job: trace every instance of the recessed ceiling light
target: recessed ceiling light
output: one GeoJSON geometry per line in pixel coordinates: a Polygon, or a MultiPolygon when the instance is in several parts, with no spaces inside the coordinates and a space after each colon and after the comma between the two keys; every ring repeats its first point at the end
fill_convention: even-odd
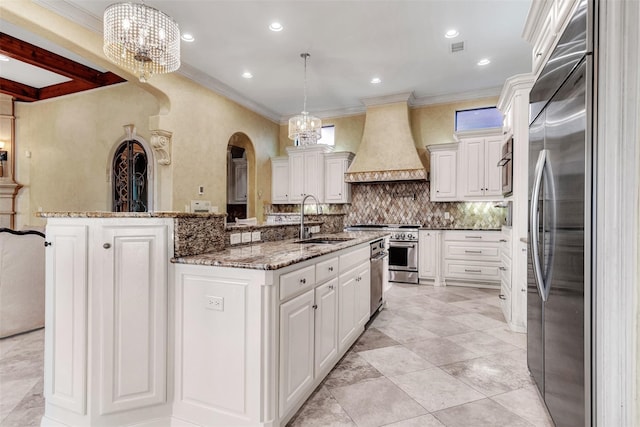
{"type": "Polygon", "coordinates": [[[375,77],[371,79],[370,83],[373,84],[379,84],[381,83],[381,79],[379,77],[375,77]]]}
{"type": "Polygon", "coordinates": [[[274,22],[270,24],[269,27],[270,30],[275,32],[279,32],[283,30],[283,27],[281,23],[277,22],[274,22]]]}
{"type": "Polygon", "coordinates": [[[488,65],[491,61],[488,59],[485,58],[478,61],[477,65],[482,66],[488,65]]]}
{"type": "Polygon", "coordinates": [[[247,71],[242,74],[243,79],[244,78],[247,79],[251,79],[253,77],[252,73],[251,73],[247,71]]]}
{"type": "Polygon", "coordinates": [[[454,38],[458,36],[459,34],[459,32],[458,31],[454,29],[450,29],[445,33],[445,37],[448,38],[454,38]]]}
{"type": "Polygon", "coordinates": [[[2,61],[6,62],[10,60],[11,59],[7,56],[2,54],[0,54],[0,61],[2,61]]]}
{"type": "Polygon", "coordinates": [[[186,42],[193,42],[195,39],[193,35],[189,33],[183,33],[181,37],[182,40],[186,42]]]}

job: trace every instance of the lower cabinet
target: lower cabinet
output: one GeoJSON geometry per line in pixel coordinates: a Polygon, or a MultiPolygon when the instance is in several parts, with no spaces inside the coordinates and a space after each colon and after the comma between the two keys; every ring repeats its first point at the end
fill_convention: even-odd
{"type": "Polygon", "coordinates": [[[280,362],[279,366],[280,372],[280,413],[286,413],[297,401],[313,381],[314,375],[314,349],[315,345],[314,334],[315,329],[314,325],[315,291],[312,289],[280,306],[280,362]]]}
{"type": "Polygon", "coordinates": [[[426,230],[419,230],[419,264],[419,278],[435,280],[439,273],[439,265],[440,253],[439,249],[440,231],[426,230]]]}
{"type": "Polygon", "coordinates": [[[173,220],[153,218],[126,219],[50,218],[46,230],[46,280],[45,377],[44,393],[47,403],[42,424],[49,424],[51,420],[71,420],[77,426],[135,424],[154,412],[157,417],[168,408],[167,401],[168,267],[173,251],[169,248],[168,239],[172,234],[173,220]]]}
{"type": "Polygon", "coordinates": [[[339,348],[340,352],[345,352],[351,345],[368,319],[370,314],[370,269],[369,260],[352,269],[340,275],[339,284],[339,348]]]}
{"type": "Polygon", "coordinates": [[[319,286],[315,290],[315,302],[316,306],[315,317],[315,370],[316,376],[331,369],[338,356],[338,279],[335,278],[319,286]]]}

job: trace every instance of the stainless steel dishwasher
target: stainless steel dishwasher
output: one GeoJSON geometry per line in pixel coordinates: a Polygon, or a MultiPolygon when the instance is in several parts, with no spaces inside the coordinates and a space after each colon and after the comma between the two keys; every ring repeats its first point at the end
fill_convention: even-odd
{"type": "Polygon", "coordinates": [[[370,299],[370,317],[381,307],[383,300],[383,285],[385,277],[387,276],[385,270],[385,259],[388,255],[385,249],[385,244],[383,239],[373,241],[370,245],[371,252],[370,253],[371,284],[370,299]]]}

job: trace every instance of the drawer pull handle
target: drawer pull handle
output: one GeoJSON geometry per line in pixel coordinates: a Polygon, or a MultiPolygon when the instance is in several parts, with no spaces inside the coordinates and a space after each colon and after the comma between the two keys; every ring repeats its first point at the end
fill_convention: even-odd
{"type": "Polygon", "coordinates": [[[472,273],[482,273],[482,270],[476,269],[465,269],[465,272],[472,273]]]}
{"type": "Polygon", "coordinates": [[[465,250],[465,253],[469,253],[480,254],[482,253],[482,250],[465,250]]]}
{"type": "Polygon", "coordinates": [[[506,298],[504,294],[499,294],[499,298],[502,300],[506,300],[506,298]]]}
{"type": "Polygon", "coordinates": [[[104,243],[103,246],[104,249],[109,249],[111,246],[111,244],[109,243],[104,243]]]}
{"type": "Polygon", "coordinates": [[[508,241],[505,239],[501,239],[498,241],[506,243],[508,241]]]}
{"type": "Polygon", "coordinates": [[[332,266],[331,266],[327,269],[331,272],[333,272],[333,270],[334,270],[332,266]]]}
{"type": "Polygon", "coordinates": [[[45,241],[44,244],[45,248],[46,247],[52,246],[52,243],[50,242],[45,241]]]}
{"type": "Polygon", "coordinates": [[[331,290],[335,289],[334,288],[334,285],[330,285],[327,287],[331,290]]]}
{"type": "Polygon", "coordinates": [[[300,279],[300,284],[306,284],[306,280],[307,279],[304,278],[300,279]]]}
{"type": "Polygon", "coordinates": [[[501,266],[497,268],[501,269],[499,270],[506,271],[507,269],[505,267],[501,266]]]}
{"type": "Polygon", "coordinates": [[[318,308],[317,304],[315,304],[311,307],[314,309],[317,309],[318,308]]]}
{"type": "Polygon", "coordinates": [[[482,239],[482,236],[465,236],[465,238],[470,239],[482,239]]]}

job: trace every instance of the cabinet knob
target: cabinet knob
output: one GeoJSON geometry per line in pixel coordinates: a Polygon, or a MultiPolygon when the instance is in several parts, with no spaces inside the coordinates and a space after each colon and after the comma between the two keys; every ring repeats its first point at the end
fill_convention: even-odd
{"type": "Polygon", "coordinates": [[[109,249],[111,246],[111,244],[109,243],[104,243],[103,246],[104,249],[109,249]]]}
{"type": "Polygon", "coordinates": [[[45,241],[44,244],[45,247],[52,246],[52,243],[50,242],[45,241]]]}
{"type": "Polygon", "coordinates": [[[307,279],[304,278],[300,279],[300,283],[303,284],[307,283],[306,282],[306,280],[307,279]]]}
{"type": "Polygon", "coordinates": [[[502,266],[498,267],[500,269],[498,270],[506,271],[506,268],[502,266]]]}
{"type": "Polygon", "coordinates": [[[506,298],[504,294],[500,294],[499,297],[501,300],[506,300],[506,298]]]}
{"type": "Polygon", "coordinates": [[[334,272],[332,271],[334,270],[332,266],[328,267],[328,269],[330,272],[334,272]]]}
{"type": "Polygon", "coordinates": [[[505,239],[501,239],[498,241],[503,242],[505,242],[506,244],[507,240],[505,239]]]}
{"type": "Polygon", "coordinates": [[[335,289],[334,288],[334,285],[330,285],[327,287],[331,290],[335,289]]]}
{"type": "Polygon", "coordinates": [[[311,307],[314,309],[317,309],[318,308],[317,304],[315,304],[311,307]]]}

